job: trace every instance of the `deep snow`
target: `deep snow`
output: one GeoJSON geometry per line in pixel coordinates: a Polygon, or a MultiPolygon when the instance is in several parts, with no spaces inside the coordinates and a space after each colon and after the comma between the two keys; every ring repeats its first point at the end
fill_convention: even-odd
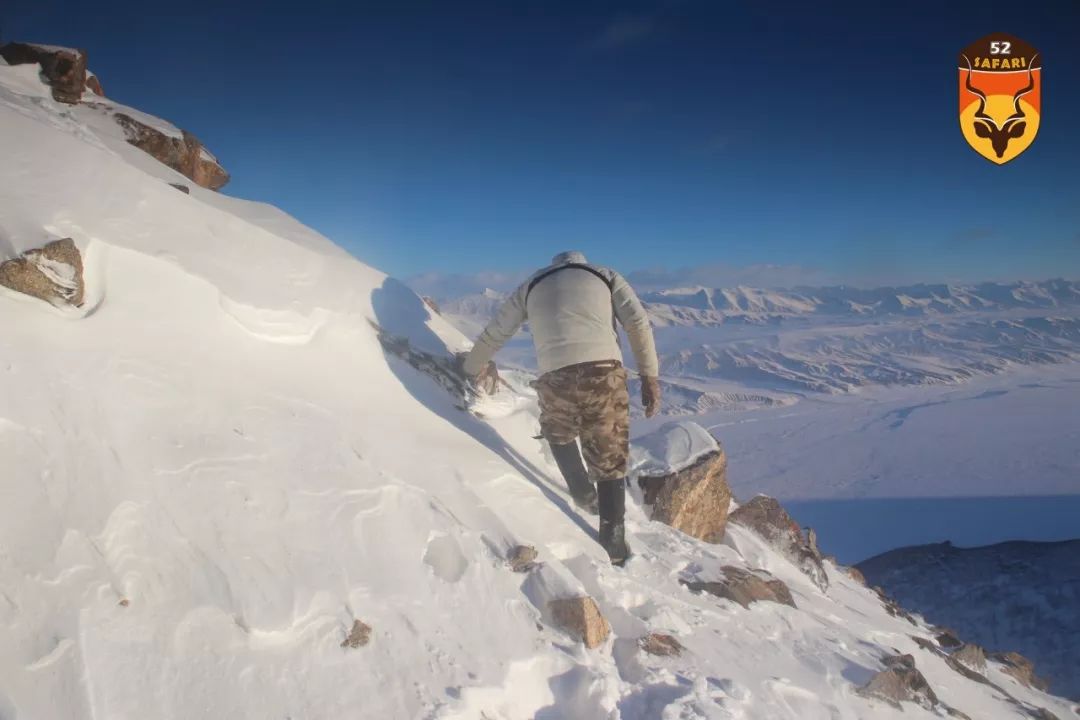
{"type": "MultiPolygon", "coordinates": [[[[888,615],[873,594],[836,571],[827,595],[749,532],[734,526],[723,544],[709,547],[647,521],[638,507],[629,507],[629,534],[637,556],[623,569],[612,568],[595,542],[591,518],[576,513],[535,435],[535,406],[527,397],[484,419],[462,412],[429,380],[382,351],[371,322],[430,349],[462,349],[467,340],[402,286],[276,210],[195,188],[186,196],[165,184],[184,180],[124,143],[95,108],[58,106],[26,68],[0,67],[0,222],[6,256],[56,237],[72,236],[85,253],[87,303],[67,313],[6,291],[0,295],[0,687],[0,719],[71,718],[907,718],[936,717],[916,705],[901,710],[854,695],[888,652],[911,652],[940,698],[975,718],[1023,717],[988,688],[962,678],[910,638],[931,632],[888,615]],[[679,579],[715,577],[724,563],[764,568],[789,584],[800,609],[763,603],[744,608],[685,590],[679,579]],[[613,639],[591,652],[549,624],[547,600],[583,592],[593,596],[614,629],[613,639]],[[640,653],[636,641],[649,630],[675,633],[689,652],[664,660],[640,653]],[[505,567],[506,551],[520,541],[537,545],[542,566],[523,577],[505,567]],[[357,617],[374,628],[370,646],[350,650],[340,645],[357,617]]],[[[991,679],[1025,701],[1068,717],[1068,703],[1030,690],[992,668],[991,679]]]]}

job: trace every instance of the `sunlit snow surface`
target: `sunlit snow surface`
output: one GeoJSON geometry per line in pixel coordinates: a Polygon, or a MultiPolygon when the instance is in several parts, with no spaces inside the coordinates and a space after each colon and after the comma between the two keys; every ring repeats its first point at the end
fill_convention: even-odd
{"type": "MultiPolygon", "coordinates": [[[[536,435],[536,409],[526,396],[483,418],[461,410],[438,386],[382,351],[371,322],[424,348],[460,351],[468,342],[399,283],[357,261],[277,210],[193,188],[188,196],[166,184],[183,179],[122,142],[91,108],[57,106],[22,68],[0,67],[0,222],[5,254],[70,235],[84,251],[88,303],[70,314],[6,291],[0,295],[0,693],[3,720],[67,718],[668,718],[931,718],[915,705],[899,710],[854,695],[887,653],[911,652],[940,698],[975,718],[1020,717],[986,687],[963,679],[910,638],[930,632],[887,615],[873,594],[834,571],[828,594],[748,532],[734,526],[723,544],[709,547],[646,521],[637,506],[629,507],[629,537],[636,554],[625,569],[612,568],[594,539],[593,518],[576,513],[536,435]],[[686,591],[679,579],[714,579],[726,563],[764,568],[789,584],[800,609],[761,603],[748,609],[686,591]],[[592,594],[614,631],[608,643],[590,652],[551,625],[547,600],[579,593],[592,594]],[[636,643],[648,631],[673,632],[688,649],[679,659],[643,656],[636,643]],[[525,576],[512,573],[503,562],[510,547],[522,542],[536,545],[541,566],[525,576]],[[356,618],[372,626],[371,644],[352,650],[341,645],[356,618]]],[[[1066,702],[1023,688],[994,668],[990,678],[1021,699],[1069,717],[1066,702]]]]}

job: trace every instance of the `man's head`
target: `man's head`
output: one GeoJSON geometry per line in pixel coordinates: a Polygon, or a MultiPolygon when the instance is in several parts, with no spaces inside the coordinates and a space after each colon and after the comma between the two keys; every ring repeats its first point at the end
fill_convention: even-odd
{"type": "Polygon", "coordinates": [[[584,255],[578,251],[565,251],[554,256],[552,260],[552,265],[575,264],[586,264],[587,261],[584,255]]]}

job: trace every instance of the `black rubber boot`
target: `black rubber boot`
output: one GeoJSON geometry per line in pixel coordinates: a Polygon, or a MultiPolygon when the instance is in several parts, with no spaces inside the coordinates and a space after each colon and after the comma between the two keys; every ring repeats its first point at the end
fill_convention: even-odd
{"type": "Polygon", "coordinates": [[[599,513],[599,542],[608,554],[612,564],[621,567],[631,555],[625,539],[625,480],[620,478],[612,480],[598,480],[597,485],[599,513]]]}
{"type": "Polygon", "coordinates": [[[558,445],[553,443],[549,443],[556,462],[566,482],[571,495],[578,506],[593,514],[597,514],[597,495],[584,464],[576,441],[570,443],[558,445]]]}

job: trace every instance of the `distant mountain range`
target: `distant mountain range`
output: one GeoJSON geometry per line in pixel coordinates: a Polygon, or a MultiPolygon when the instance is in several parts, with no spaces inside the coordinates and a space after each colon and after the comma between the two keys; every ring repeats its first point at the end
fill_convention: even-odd
{"type": "Polygon", "coordinates": [[[768,290],[744,287],[711,289],[702,287],[664,290],[644,294],[641,299],[648,304],[655,325],[716,325],[733,321],[764,323],[809,316],[851,316],[859,318],[898,316],[908,317],[1018,309],[1049,309],[1065,307],[1080,307],[1080,282],[1057,279],[1039,282],[983,283],[972,285],[919,285],[865,289],[842,286],[783,290],[768,290]]]}
{"type": "Polygon", "coordinates": [[[1035,663],[1037,673],[1050,681],[1052,692],[1080,700],[1080,540],[1050,543],[1030,542],[1009,542],[964,550],[947,543],[897,549],[857,564],[871,585],[880,585],[906,608],[923,614],[927,620],[956,630],[960,637],[994,651],[1018,651],[1035,663]]]}
{"type": "MultiPolygon", "coordinates": [[[[1080,360],[1080,281],[1050,280],[1040,282],[984,283],[969,285],[919,285],[863,289],[842,286],[772,290],[742,287],[669,289],[642,294],[657,333],[663,375],[670,381],[695,380],[667,411],[678,413],[695,412],[729,402],[712,394],[696,396],[711,389],[702,382],[722,381],[767,391],[841,393],[872,385],[954,384],[977,376],[1001,372],[1014,365],[1051,364],[1080,360]]],[[[503,292],[489,291],[440,301],[443,313],[468,335],[475,335],[507,296],[503,292]]]]}

